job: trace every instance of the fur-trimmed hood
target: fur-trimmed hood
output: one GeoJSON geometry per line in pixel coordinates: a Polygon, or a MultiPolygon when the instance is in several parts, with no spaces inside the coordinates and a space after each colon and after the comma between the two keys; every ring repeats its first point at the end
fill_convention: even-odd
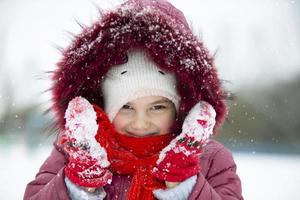
{"type": "Polygon", "coordinates": [[[63,128],[65,123],[64,114],[69,101],[76,96],[80,96],[84,97],[91,102],[103,107],[103,95],[101,89],[101,83],[107,72],[113,65],[125,63],[127,59],[127,52],[135,48],[141,48],[146,51],[148,55],[161,69],[175,74],[178,82],[176,87],[181,98],[179,110],[179,119],[178,126],[181,127],[182,120],[190,109],[200,100],[206,101],[212,105],[217,113],[215,130],[222,124],[227,113],[227,108],[224,101],[225,93],[222,89],[214,65],[213,58],[204,47],[202,42],[193,34],[181,12],[169,3],[163,0],[151,1],[153,0],[130,0],[125,3],[115,10],[107,12],[97,21],[91,26],[83,29],[82,33],[77,36],[69,47],[63,51],[63,58],[59,61],[52,77],[53,81],[52,93],[53,95],[53,103],[52,107],[56,116],[56,121],[59,127],[63,128]]]}

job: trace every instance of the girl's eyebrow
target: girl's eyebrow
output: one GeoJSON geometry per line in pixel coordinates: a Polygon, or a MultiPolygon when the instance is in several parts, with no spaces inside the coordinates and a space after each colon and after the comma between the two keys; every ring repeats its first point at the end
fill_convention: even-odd
{"type": "Polygon", "coordinates": [[[167,103],[171,103],[171,101],[167,99],[162,99],[164,100],[159,100],[151,103],[152,105],[155,104],[167,103]]]}
{"type": "MultiPolygon", "coordinates": [[[[155,104],[168,103],[172,103],[170,100],[166,99],[161,99],[163,100],[158,100],[150,103],[151,105],[155,104]]],[[[129,102],[125,103],[127,104],[123,104],[126,105],[133,105],[129,102]]]]}

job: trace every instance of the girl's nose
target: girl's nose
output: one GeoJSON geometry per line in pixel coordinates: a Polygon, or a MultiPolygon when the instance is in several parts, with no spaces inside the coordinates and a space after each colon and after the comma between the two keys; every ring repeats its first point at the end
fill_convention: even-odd
{"type": "Polygon", "coordinates": [[[133,120],[132,124],[132,128],[138,132],[141,132],[146,130],[150,127],[150,123],[148,119],[146,117],[142,116],[138,116],[133,120]]]}

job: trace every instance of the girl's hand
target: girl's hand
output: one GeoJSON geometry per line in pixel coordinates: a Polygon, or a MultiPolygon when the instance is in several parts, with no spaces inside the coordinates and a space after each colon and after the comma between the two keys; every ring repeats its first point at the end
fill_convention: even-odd
{"type": "Polygon", "coordinates": [[[98,127],[97,116],[93,106],[85,99],[81,97],[77,97],[70,101],[67,109],[65,115],[66,122],[65,126],[65,130],[61,138],[60,142],[69,156],[69,161],[64,170],[66,177],[75,184],[82,187],[87,191],[94,192],[98,188],[111,183],[112,178],[112,174],[109,170],[108,167],[110,163],[108,162],[106,150],[96,141],[95,136],[97,133],[98,127]]]}
{"type": "Polygon", "coordinates": [[[204,147],[213,133],[213,129],[215,124],[215,118],[216,114],[214,108],[209,104],[207,102],[201,101],[192,108],[189,113],[185,119],[183,124],[182,131],[176,138],[172,140],[170,144],[161,151],[157,162],[157,166],[153,170],[153,175],[158,179],[165,182],[167,187],[170,188],[174,187],[180,183],[188,178],[193,176],[200,172],[201,168],[200,163],[200,158],[204,147]]]}

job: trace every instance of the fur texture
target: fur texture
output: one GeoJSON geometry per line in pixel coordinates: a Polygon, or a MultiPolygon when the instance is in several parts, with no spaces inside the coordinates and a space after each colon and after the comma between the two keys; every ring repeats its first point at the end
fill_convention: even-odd
{"type": "Polygon", "coordinates": [[[217,122],[214,131],[222,124],[227,113],[227,108],[224,101],[225,93],[222,89],[220,83],[213,61],[213,57],[208,52],[201,41],[194,35],[188,26],[182,13],[166,1],[136,0],[130,0],[113,11],[106,12],[103,16],[90,27],[86,27],[80,35],[76,36],[73,42],[67,49],[63,51],[63,58],[59,61],[52,77],[53,81],[53,104],[52,108],[56,114],[57,123],[60,128],[64,128],[64,113],[67,108],[68,102],[76,96],[82,96],[91,102],[103,107],[103,96],[100,85],[109,68],[114,65],[125,63],[127,59],[127,55],[128,51],[134,48],[141,48],[145,50],[150,58],[163,70],[175,73],[178,83],[176,87],[181,98],[178,121],[175,128],[179,134],[179,129],[182,125],[182,120],[188,112],[199,100],[206,101],[213,106],[217,113],[216,120],[217,122]]]}

